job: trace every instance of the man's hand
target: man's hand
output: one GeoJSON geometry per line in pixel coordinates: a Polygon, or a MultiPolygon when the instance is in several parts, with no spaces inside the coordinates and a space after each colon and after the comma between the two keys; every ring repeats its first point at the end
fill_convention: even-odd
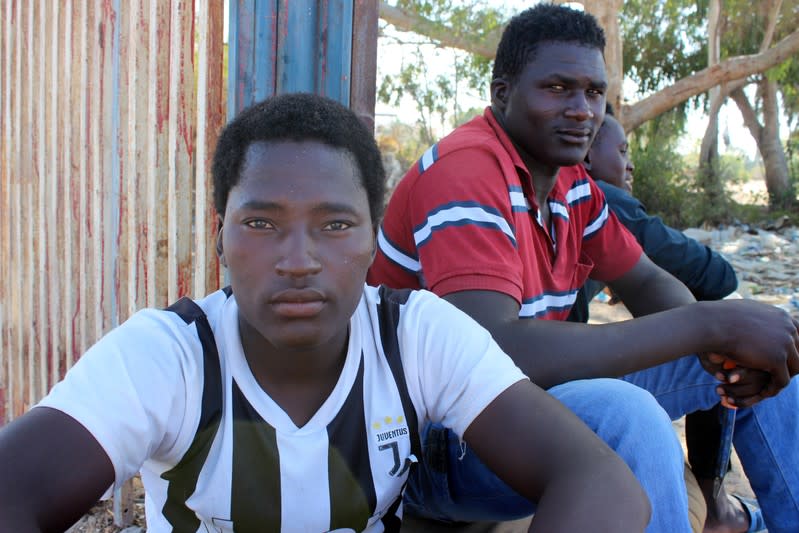
{"type": "Polygon", "coordinates": [[[715,389],[721,399],[721,404],[729,408],[750,407],[765,398],[764,391],[771,380],[771,376],[767,371],[743,368],[738,366],[733,362],[720,354],[711,353],[698,355],[700,362],[708,373],[713,375],[722,383],[715,389]]]}
{"type": "Polygon", "coordinates": [[[719,349],[714,348],[715,355],[703,360],[706,369],[715,375],[721,371],[724,391],[740,407],[775,395],[788,384],[792,376],[799,374],[799,322],[782,309],[749,300],[731,300],[705,303],[711,315],[717,317],[722,336],[726,340],[719,349]],[[725,358],[734,362],[739,368],[734,370],[717,367],[725,358]],[[767,383],[762,375],[758,377],[752,370],[766,372],[769,376],[767,383]],[[717,366],[708,368],[707,363],[717,366]],[[757,387],[762,387],[758,393],[757,387]]]}

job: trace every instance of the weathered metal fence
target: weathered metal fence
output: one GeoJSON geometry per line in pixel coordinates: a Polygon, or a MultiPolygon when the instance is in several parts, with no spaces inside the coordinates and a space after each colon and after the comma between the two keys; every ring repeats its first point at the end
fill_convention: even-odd
{"type": "Polygon", "coordinates": [[[139,308],[166,305],[183,295],[202,295],[219,286],[221,274],[215,251],[215,214],[211,208],[210,163],[214,143],[225,120],[225,103],[231,115],[254,101],[280,92],[305,91],[324,94],[350,106],[368,123],[373,124],[378,10],[376,0],[230,0],[229,99],[224,88],[223,0],[0,0],[0,425],[21,414],[41,398],[92,343],[139,308]]]}
{"type": "Polygon", "coordinates": [[[219,286],[220,271],[213,244],[215,220],[209,205],[209,166],[212,144],[225,120],[223,81],[223,0],[162,0],[3,0],[0,4],[0,286],[0,424],[22,413],[44,395],[94,340],[144,306],[163,306],[183,294],[201,295],[219,286]]]}

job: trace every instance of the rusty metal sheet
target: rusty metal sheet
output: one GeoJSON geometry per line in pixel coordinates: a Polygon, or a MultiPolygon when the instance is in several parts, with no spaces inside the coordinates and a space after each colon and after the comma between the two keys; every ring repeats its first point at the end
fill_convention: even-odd
{"type": "Polygon", "coordinates": [[[354,10],[352,60],[351,93],[350,107],[366,123],[370,130],[374,130],[374,120],[377,52],[378,22],[378,0],[354,0],[354,10]]]}
{"type": "Polygon", "coordinates": [[[173,0],[171,21],[169,74],[170,78],[168,130],[168,256],[168,301],[172,302],[184,295],[189,295],[192,287],[191,279],[192,265],[191,253],[193,224],[192,210],[193,180],[185,178],[193,176],[193,158],[195,150],[196,130],[194,107],[195,100],[193,62],[194,51],[193,0],[173,0]]]}
{"type": "Polygon", "coordinates": [[[198,298],[220,286],[220,267],[215,245],[216,239],[216,212],[212,205],[212,182],[211,169],[214,146],[225,120],[223,101],[223,28],[224,4],[222,0],[210,0],[200,4],[197,15],[198,25],[198,47],[197,74],[198,72],[196,164],[195,195],[194,207],[196,232],[194,242],[195,257],[193,274],[194,278],[193,295],[198,298]]]}

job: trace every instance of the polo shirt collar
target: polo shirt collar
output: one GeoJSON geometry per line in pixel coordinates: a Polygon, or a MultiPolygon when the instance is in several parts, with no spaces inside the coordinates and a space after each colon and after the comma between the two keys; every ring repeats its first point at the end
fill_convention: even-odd
{"type": "MultiPolygon", "coordinates": [[[[509,136],[496,119],[490,106],[486,106],[483,117],[494,132],[500,143],[510,156],[513,163],[522,173],[532,191],[533,187],[532,177],[528,169],[521,158],[515,146],[509,136]]],[[[550,201],[554,200],[562,204],[566,203],[566,194],[568,190],[560,175],[548,197],[550,201]]],[[[531,200],[535,205],[537,210],[537,202],[533,193],[531,200]]]]}
{"type": "Polygon", "coordinates": [[[528,179],[532,182],[530,173],[517,151],[512,141],[506,132],[499,123],[494,115],[490,106],[487,106],[484,111],[484,117],[489,125],[492,129],[503,147],[511,157],[512,161],[517,168],[521,170],[528,179]]]}

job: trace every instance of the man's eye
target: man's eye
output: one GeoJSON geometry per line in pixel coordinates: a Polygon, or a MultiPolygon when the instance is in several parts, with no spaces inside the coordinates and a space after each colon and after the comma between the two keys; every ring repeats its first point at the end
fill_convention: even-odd
{"type": "Polygon", "coordinates": [[[251,220],[244,223],[249,227],[255,229],[270,229],[274,227],[271,223],[265,220],[259,219],[254,219],[256,220],[251,220]]]}
{"type": "Polygon", "coordinates": [[[351,227],[351,224],[341,221],[334,221],[336,222],[331,222],[325,225],[323,229],[327,231],[340,231],[345,230],[351,227]]]}
{"type": "Polygon", "coordinates": [[[586,92],[590,95],[594,97],[600,97],[603,95],[603,91],[599,89],[590,89],[586,92]]]}
{"type": "Polygon", "coordinates": [[[550,84],[550,89],[556,92],[561,92],[565,91],[565,86],[564,86],[560,84],[552,84],[551,86],[550,84]]]}

